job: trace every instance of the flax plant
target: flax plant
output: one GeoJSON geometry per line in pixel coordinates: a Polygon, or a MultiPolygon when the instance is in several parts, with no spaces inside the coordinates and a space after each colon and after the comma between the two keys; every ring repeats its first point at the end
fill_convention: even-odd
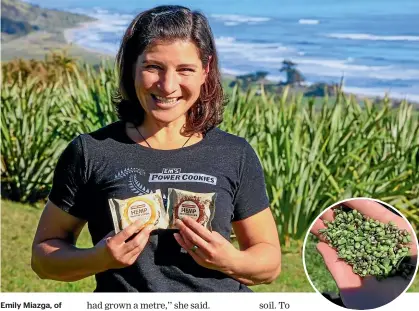
{"type": "Polygon", "coordinates": [[[38,81],[32,80],[23,82],[19,81],[3,89],[1,96],[2,103],[1,124],[2,191],[2,196],[16,201],[27,202],[33,202],[45,197],[51,182],[53,171],[53,166],[65,145],[66,141],[60,138],[59,132],[63,130],[64,125],[56,113],[60,92],[55,85],[44,89],[40,93],[37,89],[38,81]]]}
{"type": "Polygon", "coordinates": [[[249,140],[258,153],[264,170],[268,193],[282,242],[288,245],[291,238],[299,240],[303,239],[308,227],[315,217],[326,208],[339,200],[359,196],[373,197],[387,202],[400,209],[417,227],[419,204],[419,172],[418,168],[419,132],[418,112],[413,110],[413,106],[404,101],[397,109],[392,108],[388,100],[384,100],[379,104],[372,104],[368,101],[361,103],[354,98],[342,94],[333,100],[326,98],[318,105],[313,99],[303,104],[303,97],[288,96],[287,89],[281,97],[264,94],[263,89],[259,97],[254,96],[255,92],[241,93],[237,87],[230,95],[230,102],[226,112],[224,127],[229,131],[245,137],[249,140]]]}
{"type": "MultiPolygon", "coordinates": [[[[302,240],[311,222],[326,208],[341,199],[359,196],[366,196],[382,200],[401,210],[417,228],[419,222],[419,114],[415,106],[404,101],[397,107],[392,107],[390,101],[385,99],[379,103],[363,102],[340,93],[336,98],[325,98],[320,102],[289,94],[287,89],[280,95],[266,93],[263,89],[249,89],[246,93],[237,88],[226,89],[229,99],[221,129],[246,138],[258,153],[265,174],[267,191],[282,243],[289,244],[290,239],[302,240]]],[[[79,134],[90,132],[117,120],[111,98],[117,85],[115,71],[108,63],[97,67],[86,65],[71,66],[52,81],[38,80],[25,72],[25,79],[18,73],[8,73],[9,67],[3,67],[2,96],[1,152],[2,156],[2,196],[23,202],[44,198],[51,185],[52,173],[59,155],[67,144],[79,134]]]]}

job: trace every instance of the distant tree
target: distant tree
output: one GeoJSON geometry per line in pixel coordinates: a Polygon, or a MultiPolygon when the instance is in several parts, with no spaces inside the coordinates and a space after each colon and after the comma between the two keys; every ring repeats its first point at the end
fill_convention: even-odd
{"type": "Polygon", "coordinates": [[[295,68],[297,64],[289,60],[284,60],[282,63],[282,68],[278,71],[282,72],[286,72],[287,78],[286,84],[296,85],[302,85],[300,84],[306,80],[300,71],[295,68]]]}
{"type": "Polygon", "coordinates": [[[39,27],[30,25],[28,22],[22,21],[16,21],[2,15],[1,20],[1,32],[4,33],[12,35],[25,35],[32,31],[37,30],[39,30],[39,27]]]}
{"type": "Polygon", "coordinates": [[[330,84],[323,82],[317,82],[319,83],[314,83],[308,87],[304,94],[304,96],[313,97],[323,97],[327,95],[330,96],[335,96],[337,93],[338,88],[339,90],[339,85],[337,84],[330,84]]]}
{"type": "Polygon", "coordinates": [[[237,79],[249,82],[259,82],[259,81],[264,79],[268,74],[268,72],[262,71],[256,71],[255,73],[251,73],[237,76],[237,79]]]}
{"type": "Polygon", "coordinates": [[[268,72],[264,71],[259,71],[255,72],[255,80],[257,81],[265,79],[268,74],[268,72]]]}
{"type": "Polygon", "coordinates": [[[239,84],[241,88],[245,90],[249,88],[249,87],[253,85],[257,85],[265,82],[264,80],[268,74],[268,72],[264,71],[255,71],[257,72],[241,75],[237,75],[235,81],[234,81],[230,83],[230,87],[237,85],[235,84],[239,84]]]}

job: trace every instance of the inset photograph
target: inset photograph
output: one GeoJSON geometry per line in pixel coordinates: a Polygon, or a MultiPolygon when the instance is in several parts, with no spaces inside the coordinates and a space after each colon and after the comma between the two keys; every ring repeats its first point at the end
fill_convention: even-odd
{"type": "Polygon", "coordinates": [[[366,198],[354,198],[336,203],[324,211],[312,224],[304,242],[303,253],[304,269],[313,288],[327,299],[341,307],[360,310],[372,309],[382,306],[391,302],[406,291],[412,283],[417,272],[417,264],[418,242],[414,229],[404,216],[392,206],[378,200],[366,198]]]}

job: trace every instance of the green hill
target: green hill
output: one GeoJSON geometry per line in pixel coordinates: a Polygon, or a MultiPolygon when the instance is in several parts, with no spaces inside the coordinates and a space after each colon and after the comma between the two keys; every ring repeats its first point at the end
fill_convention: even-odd
{"type": "Polygon", "coordinates": [[[26,35],[31,32],[39,30],[44,31],[56,31],[75,26],[83,22],[93,21],[94,19],[90,17],[78,14],[42,8],[38,6],[16,0],[2,0],[1,20],[1,28],[2,36],[6,34],[4,42],[20,36],[26,35]]]}
{"type": "Polygon", "coordinates": [[[2,0],[1,21],[1,37],[2,49],[1,54],[2,62],[6,62],[17,58],[43,60],[48,52],[66,49],[69,55],[89,63],[94,64],[100,63],[103,58],[108,58],[109,56],[92,51],[87,50],[79,46],[67,42],[64,33],[66,29],[77,27],[82,23],[90,22],[96,20],[88,16],[44,8],[17,0],[2,0]]]}

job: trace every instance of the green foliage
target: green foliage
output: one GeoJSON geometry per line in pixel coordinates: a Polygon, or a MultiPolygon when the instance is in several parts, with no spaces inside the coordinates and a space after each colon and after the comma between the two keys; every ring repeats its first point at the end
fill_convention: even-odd
{"type": "Polygon", "coordinates": [[[8,75],[12,78],[5,82],[1,96],[2,102],[1,144],[2,164],[2,196],[18,202],[35,202],[40,199],[44,199],[50,190],[54,168],[60,155],[70,140],[82,133],[91,132],[116,120],[114,109],[111,99],[112,93],[115,88],[115,79],[113,71],[105,66],[96,71],[88,66],[84,67],[83,76],[73,65],[69,66],[66,61],[62,65],[67,70],[63,71],[61,77],[54,82],[46,82],[29,75],[26,80],[21,79],[21,75],[8,75]]]}
{"type": "Polygon", "coordinates": [[[38,93],[36,85],[33,81],[28,81],[23,84],[18,81],[12,85],[4,88],[1,95],[2,101],[1,129],[2,179],[2,195],[16,201],[33,202],[46,196],[47,187],[52,183],[53,165],[62,151],[66,142],[60,138],[60,133],[63,129],[63,125],[59,117],[55,112],[59,105],[57,101],[59,97],[55,94],[57,89],[52,86],[38,93]]]}
{"type": "Polygon", "coordinates": [[[28,23],[24,21],[15,21],[7,17],[2,17],[1,20],[1,32],[4,33],[14,35],[25,35],[34,30],[38,30],[38,26],[33,26],[28,23]]]}
{"type": "Polygon", "coordinates": [[[390,108],[388,100],[373,105],[366,100],[364,108],[353,98],[348,98],[340,95],[332,105],[326,96],[321,105],[315,105],[313,99],[303,106],[301,97],[288,97],[286,89],[281,97],[266,94],[262,92],[261,96],[255,96],[255,92],[242,93],[239,88],[235,88],[230,95],[230,102],[225,115],[224,129],[247,138],[259,155],[264,170],[268,193],[282,242],[292,239],[303,239],[308,228],[317,215],[329,206],[342,199],[365,196],[382,200],[398,208],[417,226],[419,222],[419,161],[419,124],[418,113],[413,110],[413,106],[404,101],[397,109],[390,108]]]}
{"type": "MultiPolygon", "coordinates": [[[[337,201],[347,198],[365,196],[382,200],[401,210],[417,228],[419,223],[419,116],[410,103],[402,102],[398,108],[391,108],[389,100],[373,104],[367,101],[361,105],[358,101],[340,94],[332,101],[325,97],[323,103],[315,104],[314,99],[307,101],[300,96],[289,96],[287,87],[280,96],[267,94],[263,90],[257,94],[255,89],[242,92],[237,85],[234,89],[227,89],[229,100],[222,129],[246,138],[258,153],[264,170],[268,193],[282,243],[288,244],[291,239],[302,240],[311,223],[320,212],[337,201]]],[[[52,171],[64,146],[78,134],[93,131],[116,120],[111,98],[117,83],[113,68],[104,64],[96,68],[76,65],[64,57],[55,62],[57,69],[53,79],[38,80],[32,73],[22,78],[22,74],[9,74],[3,66],[3,76],[8,78],[3,81],[2,101],[3,105],[2,122],[2,196],[21,202],[33,201],[45,195],[51,184],[52,171]]]]}

